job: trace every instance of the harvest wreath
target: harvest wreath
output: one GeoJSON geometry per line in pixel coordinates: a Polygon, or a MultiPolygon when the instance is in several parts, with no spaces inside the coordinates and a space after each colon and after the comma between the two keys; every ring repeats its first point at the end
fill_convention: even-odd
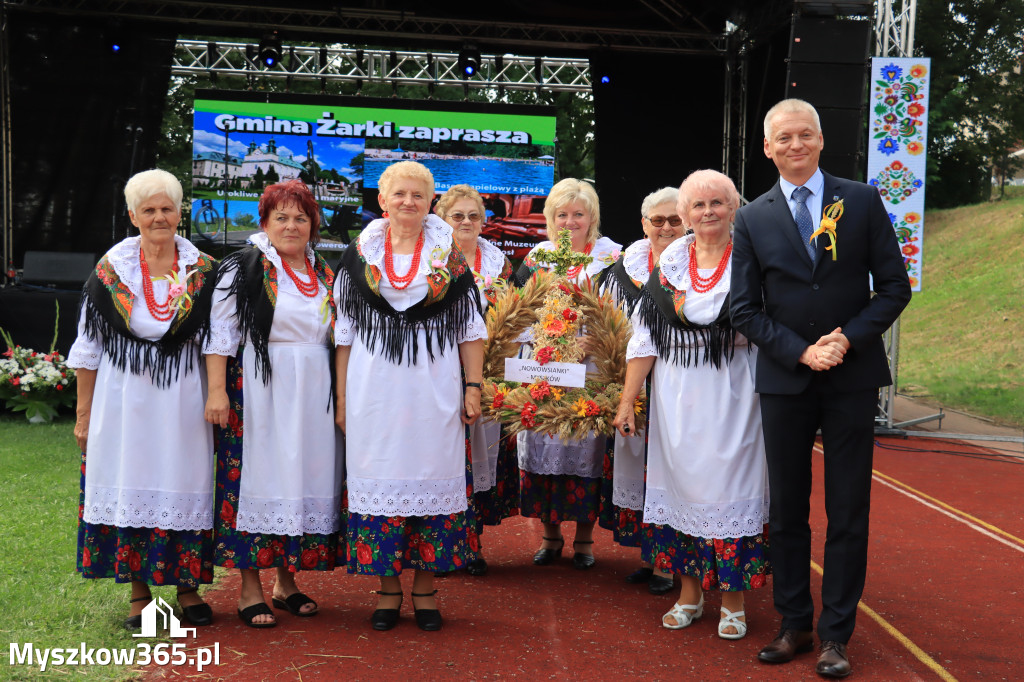
{"type": "MultiPolygon", "coordinates": [[[[488,339],[485,347],[483,384],[481,404],[485,415],[504,425],[509,436],[528,430],[557,437],[564,441],[583,438],[590,433],[613,435],[612,422],[617,410],[626,368],[625,351],[631,331],[627,316],[608,292],[601,293],[590,278],[578,285],[553,271],[537,270],[520,290],[510,286],[499,291],[486,316],[488,339]],[[573,363],[581,361],[584,354],[575,334],[584,325],[590,348],[589,355],[596,368],[582,388],[561,388],[542,380],[528,384],[504,380],[504,360],[518,354],[522,332],[533,326],[533,359],[542,364],[552,361],[573,363]]],[[[645,396],[641,395],[634,404],[638,424],[644,422],[645,396]]],[[[557,252],[569,249],[568,244],[561,245],[557,252]]]]}

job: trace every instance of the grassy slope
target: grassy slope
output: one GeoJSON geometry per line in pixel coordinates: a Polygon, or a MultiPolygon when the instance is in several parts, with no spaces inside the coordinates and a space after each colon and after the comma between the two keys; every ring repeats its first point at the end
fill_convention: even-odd
{"type": "MultiPolygon", "coordinates": [[[[136,642],[120,625],[128,610],[129,587],[106,580],[84,580],[76,571],[76,538],[79,491],[79,456],[72,434],[73,420],[65,417],[51,424],[29,424],[22,415],[0,414],[0,515],[3,531],[0,535],[0,643],[3,647],[0,659],[0,680],[72,675],[77,679],[124,679],[132,673],[116,666],[64,667],[40,674],[38,668],[9,665],[9,642],[32,643],[38,648],[79,646],[116,648],[133,647],[136,642]]],[[[153,591],[173,602],[173,588],[153,591]]]]}
{"type": "Polygon", "coordinates": [[[925,217],[923,290],[916,294],[902,317],[898,383],[901,392],[1010,424],[1024,427],[1024,195],[1004,201],[927,212],[925,217]]]}

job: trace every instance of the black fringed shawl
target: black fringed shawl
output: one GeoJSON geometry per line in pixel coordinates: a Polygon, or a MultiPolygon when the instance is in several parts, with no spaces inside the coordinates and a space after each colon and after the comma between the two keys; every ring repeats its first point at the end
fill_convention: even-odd
{"type": "Polygon", "coordinates": [[[631,315],[640,298],[643,285],[632,279],[625,269],[624,264],[624,252],[611,267],[606,268],[599,273],[596,280],[599,290],[607,288],[616,300],[620,302],[627,316],[631,315]]]}
{"type": "MultiPolygon", "coordinates": [[[[424,299],[403,311],[396,311],[376,289],[380,279],[379,270],[365,261],[356,246],[347,247],[338,269],[339,291],[337,303],[339,311],[355,321],[361,339],[371,353],[379,350],[382,356],[394,364],[416,364],[419,352],[418,331],[422,328],[426,334],[426,348],[429,358],[433,361],[435,349],[443,354],[446,348],[455,348],[459,334],[480,310],[479,292],[472,274],[458,245],[453,242],[446,265],[451,280],[446,284],[435,281],[432,287],[440,284],[443,293],[437,298],[429,293],[424,299]]],[[[441,275],[434,274],[428,276],[437,278],[441,275]]]]}
{"type": "Polygon", "coordinates": [[[679,292],[662,276],[660,267],[656,266],[641,293],[638,303],[640,318],[650,331],[653,343],[661,359],[688,367],[699,364],[710,364],[720,370],[723,357],[731,361],[735,348],[735,332],[731,325],[729,317],[729,296],[725,301],[717,318],[711,324],[701,325],[692,323],[682,314],[683,292],[679,292]]]}
{"type": "Polygon", "coordinates": [[[136,375],[150,373],[155,387],[165,388],[178,378],[183,365],[186,374],[194,369],[199,350],[210,333],[210,311],[217,269],[216,261],[206,254],[200,253],[199,260],[185,271],[196,271],[186,281],[187,292],[192,300],[191,305],[178,310],[167,332],[159,340],[153,341],[137,337],[130,329],[131,306],[138,303],[129,289],[119,278],[105,254],[84,285],[79,314],[85,313],[85,335],[91,339],[100,339],[103,351],[118,369],[136,375]],[[195,352],[186,351],[186,345],[194,341],[197,345],[195,352]]]}
{"type": "MultiPolygon", "coordinates": [[[[253,247],[231,254],[222,261],[218,281],[218,291],[227,296],[235,295],[236,316],[240,328],[242,343],[250,343],[255,354],[256,376],[262,375],[264,385],[268,384],[272,374],[268,346],[277,298],[276,269],[259,248],[253,247]],[[237,270],[237,274],[230,287],[223,287],[219,284],[237,270]]],[[[333,273],[322,257],[316,253],[314,271],[318,279],[327,289],[328,304],[331,308],[331,333],[328,338],[333,339],[333,301],[332,297],[333,273]]],[[[329,346],[333,347],[333,342],[329,341],[329,346]]]]}

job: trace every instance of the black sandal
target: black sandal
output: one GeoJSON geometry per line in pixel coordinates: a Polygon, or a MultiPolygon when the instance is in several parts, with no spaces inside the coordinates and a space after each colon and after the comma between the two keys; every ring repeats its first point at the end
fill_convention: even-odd
{"type": "Polygon", "coordinates": [[[559,541],[560,543],[557,549],[551,548],[543,548],[537,551],[533,558],[533,564],[539,566],[548,565],[552,563],[561,556],[565,544],[564,537],[551,538],[542,535],[542,539],[549,542],[554,542],[559,541]]]}
{"type": "MultiPolygon", "coordinates": [[[[596,564],[596,560],[592,554],[585,554],[574,551],[574,554],[572,559],[573,567],[578,570],[586,570],[591,568],[596,564]]],[[[584,541],[573,540],[574,550],[575,550],[575,546],[580,544],[585,545],[594,545],[594,540],[584,541]]]]}
{"type": "Polygon", "coordinates": [[[206,626],[212,624],[213,620],[213,615],[212,608],[205,602],[188,606],[181,605],[180,600],[180,595],[198,592],[197,587],[184,590],[180,590],[176,593],[179,600],[179,605],[185,618],[193,625],[198,626],[206,626]]]}
{"type": "Polygon", "coordinates": [[[262,615],[267,615],[274,616],[273,611],[267,606],[265,602],[259,602],[242,609],[238,609],[238,617],[249,627],[257,629],[261,629],[275,627],[277,623],[276,619],[270,622],[258,623],[254,622],[255,617],[262,615]]]}
{"type": "Polygon", "coordinates": [[[300,592],[296,592],[282,600],[277,598],[272,598],[272,604],[275,608],[289,611],[293,615],[300,617],[310,617],[315,616],[318,612],[318,607],[317,603],[306,595],[300,592]],[[303,605],[312,603],[316,608],[313,610],[304,612],[300,610],[303,605]]]}
{"type": "MultiPolygon", "coordinates": [[[[418,627],[422,630],[427,631],[437,631],[442,629],[443,621],[440,611],[436,609],[417,609],[413,601],[415,619],[418,627]]],[[[436,589],[430,593],[411,593],[412,598],[421,597],[427,597],[436,595],[438,591],[436,589]]]]}
{"type": "MultiPolygon", "coordinates": [[[[392,629],[397,625],[400,614],[401,599],[399,603],[399,608],[391,609],[376,609],[371,616],[371,623],[374,630],[385,631],[392,629]]],[[[376,591],[377,594],[383,596],[402,596],[403,592],[394,592],[376,591]]]]}
{"type": "MultiPolygon", "coordinates": [[[[123,627],[127,630],[139,630],[142,626],[142,613],[126,618],[123,623],[123,627]]],[[[152,601],[153,598],[151,594],[149,596],[134,598],[130,599],[130,603],[134,603],[142,601],[152,601]]]]}

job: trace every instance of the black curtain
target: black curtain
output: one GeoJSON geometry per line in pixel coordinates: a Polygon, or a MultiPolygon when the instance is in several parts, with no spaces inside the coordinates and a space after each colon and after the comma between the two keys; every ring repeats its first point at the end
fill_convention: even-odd
{"type": "Polygon", "coordinates": [[[100,23],[13,8],[9,10],[14,217],[13,258],[19,268],[26,250],[94,252],[98,256],[129,233],[131,226],[124,209],[123,186],[132,173],[153,167],[176,35],[158,28],[107,20],[100,23]]]}
{"type": "Polygon", "coordinates": [[[725,63],[722,57],[712,56],[613,53],[592,54],[591,59],[595,112],[596,182],[601,202],[601,232],[625,246],[643,237],[640,208],[645,196],[665,186],[677,187],[691,171],[708,168],[722,171],[723,145],[723,106],[725,63]]]}

